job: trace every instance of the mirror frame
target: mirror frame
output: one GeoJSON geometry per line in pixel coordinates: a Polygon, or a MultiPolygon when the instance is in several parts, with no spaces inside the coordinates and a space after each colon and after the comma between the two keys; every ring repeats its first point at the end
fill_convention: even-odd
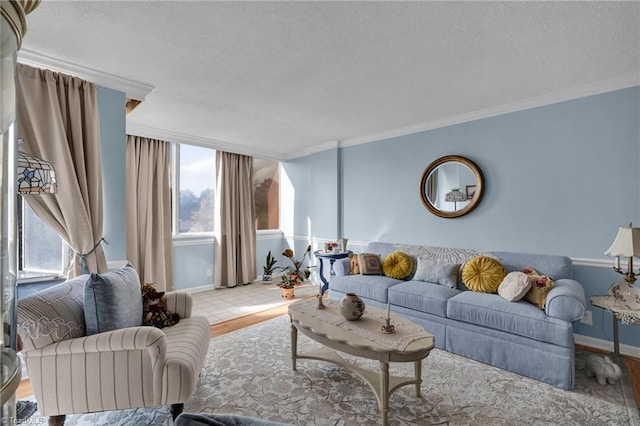
{"type": "Polygon", "coordinates": [[[424,171],[422,175],[419,188],[419,192],[423,205],[433,214],[442,218],[457,218],[466,215],[475,209],[479,204],[483,196],[484,184],[484,177],[479,167],[474,162],[467,158],[459,155],[449,155],[437,159],[430,164],[424,171]],[[465,208],[456,211],[450,212],[441,211],[429,202],[425,189],[428,177],[437,167],[448,162],[459,162],[470,168],[475,175],[477,188],[473,197],[465,208]]]}

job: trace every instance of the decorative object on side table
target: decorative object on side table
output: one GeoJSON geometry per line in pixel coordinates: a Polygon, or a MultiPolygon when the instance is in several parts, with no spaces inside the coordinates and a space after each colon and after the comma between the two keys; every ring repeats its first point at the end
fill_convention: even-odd
{"type": "Polygon", "coordinates": [[[619,366],[612,362],[611,358],[607,356],[602,357],[594,354],[587,357],[586,364],[586,375],[589,377],[595,377],[599,385],[614,384],[621,378],[622,374],[619,366]]]}
{"type": "Polygon", "coordinates": [[[615,283],[609,288],[609,294],[614,297],[616,301],[626,308],[636,310],[640,309],[640,290],[634,285],[638,274],[633,271],[633,257],[640,257],[640,228],[633,228],[630,222],[628,227],[619,227],[615,240],[604,255],[615,257],[615,262],[614,271],[625,276],[623,281],[615,283]],[[625,273],[620,267],[620,256],[628,258],[627,270],[625,273]]]}
{"type": "Polygon", "coordinates": [[[268,283],[272,281],[272,275],[274,271],[277,261],[272,255],[270,250],[267,255],[265,260],[265,264],[263,267],[263,271],[262,280],[264,283],[268,283]]]}
{"type": "Polygon", "coordinates": [[[358,320],[363,314],[365,310],[365,305],[363,300],[354,293],[346,293],[346,295],[341,299],[340,304],[340,312],[347,320],[351,321],[358,320]]]}
{"type": "Polygon", "coordinates": [[[347,248],[348,238],[343,238],[345,237],[339,239],[340,242],[341,252],[347,252],[347,248]]]}
{"type": "Polygon", "coordinates": [[[388,300],[387,304],[386,317],[385,317],[383,325],[381,327],[381,331],[386,334],[391,334],[395,333],[395,327],[390,321],[390,301],[388,300]]]}
{"type": "Polygon", "coordinates": [[[324,245],[324,252],[327,253],[333,253],[335,252],[337,247],[338,247],[338,243],[334,241],[329,241],[331,242],[326,242],[324,245]]]}

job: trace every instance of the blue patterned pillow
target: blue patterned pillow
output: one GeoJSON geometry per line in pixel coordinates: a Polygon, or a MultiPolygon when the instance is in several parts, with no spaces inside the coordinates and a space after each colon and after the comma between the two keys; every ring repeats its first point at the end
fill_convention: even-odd
{"type": "Polygon", "coordinates": [[[455,263],[456,264],[434,262],[422,258],[418,258],[417,268],[413,280],[418,281],[423,281],[447,286],[452,288],[456,288],[461,264],[455,263]]]}
{"type": "Polygon", "coordinates": [[[132,265],[128,264],[122,268],[102,274],[92,273],[86,282],[84,288],[84,312],[87,335],[124,328],[142,325],[143,308],[140,281],[137,272],[132,265]]]}

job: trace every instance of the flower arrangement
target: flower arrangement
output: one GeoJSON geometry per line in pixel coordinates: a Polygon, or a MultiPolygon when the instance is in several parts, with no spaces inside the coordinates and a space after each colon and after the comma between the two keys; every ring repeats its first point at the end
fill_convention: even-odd
{"type": "Polygon", "coordinates": [[[311,250],[310,244],[306,249],[301,259],[297,260],[294,256],[293,250],[287,248],[282,254],[283,256],[288,258],[291,262],[293,266],[279,267],[284,272],[281,278],[281,282],[277,285],[282,288],[292,288],[297,284],[302,282],[310,277],[310,267],[302,267],[307,257],[311,250]]]}

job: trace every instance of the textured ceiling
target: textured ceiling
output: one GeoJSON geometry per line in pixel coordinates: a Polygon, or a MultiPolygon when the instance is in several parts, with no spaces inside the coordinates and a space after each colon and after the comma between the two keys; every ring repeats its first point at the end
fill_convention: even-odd
{"type": "Polygon", "coordinates": [[[611,80],[640,77],[640,3],[582,2],[201,2],[170,1],[146,2],[60,1],[46,0],[28,16],[28,31],[21,49],[34,58],[40,55],[153,86],[143,103],[127,117],[127,126],[152,137],[169,133],[187,136],[222,148],[275,158],[286,158],[337,143],[393,131],[611,80]]]}

